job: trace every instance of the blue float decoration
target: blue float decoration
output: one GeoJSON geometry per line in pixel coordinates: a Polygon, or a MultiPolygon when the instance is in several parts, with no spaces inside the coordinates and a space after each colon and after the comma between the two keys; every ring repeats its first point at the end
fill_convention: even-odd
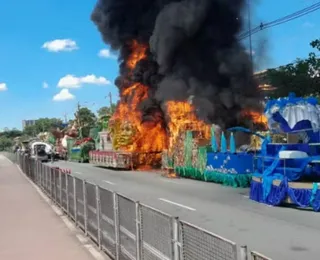
{"type": "Polygon", "coordinates": [[[279,205],[285,201],[289,201],[293,204],[303,208],[307,207],[311,207],[316,211],[320,211],[320,194],[317,182],[309,182],[309,188],[296,188],[300,186],[292,184],[300,182],[305,178],[317,180],[320,176],[320,107],[316,99],[312,97],[308,98],[303,98],[297,97],[291,92],[288,97],[271,100],[266,104],[265,110],[265,114],[268,120],[268,125],[270,130],[275,133],[295,133],[300,139],[298,143],[272,143],[269,135],[263,142],[260,153],[257,157],[257,167],[251,183],[250,198],[253,200],[275,206],[279,205]]]}
{"type": "Polygon", "coordinates": [[[218,148],[216,138],[214,132],[214,130],[212,130],[211,136],[212,134],[211,139],[211,147],[214,152],[217,152],[218,150],[218,148]]]}
{"type": "Polygon", "coordinates": [[[230,152],[234,154],[236,153],[236,145],[233,133],[231,133],[230,138],[230,152]]]}
{"type": "Polygon", "coordinates": [[[222,153],[226,153],[227,151],[227,143],[224,132],[222,132],[221,137],[221,143],[220,152],[222,153]]]}

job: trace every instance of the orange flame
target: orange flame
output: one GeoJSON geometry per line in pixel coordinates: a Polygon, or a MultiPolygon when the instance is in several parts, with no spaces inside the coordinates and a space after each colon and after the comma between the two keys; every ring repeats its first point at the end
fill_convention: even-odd
{"type": "Polygon", "coordinates": [[[250,119],[251,119],[253,123],[258,124],[264,125],[266,128],[268,123],[267,117],[263,114],[255,111],[247,110],[242,113],[244,117],[245,116],[250,117],[250,119]]]}
{"type": "MultiPolygon", "coordinates": [[[[130,86],[120,90],[120,100],[115,112],[110,121],[110,123],[117,121],[121,124],[120,129],[130,129],[126,132],[131,134],[128,142],[122,142],[118,148],[123,151],[133,152],[138,159],[140,166],[152,165],[154,161],[159,161],[158,155],[167,148],[170,154],[175,148],[174,147],[180,135],[189,130],[197,132],[198,139],[210,140],[211,131],[209,130],[212,126],[197,118],[192,102],[182,101],[168,101],[166,104],[166,118],[167,124],[164,124],[164,120],[161,111],[152,112],[153,121],[143,121],[143,117],[139,107],[142,101],[148,98],[148,87],[140,83],[135,83],[130,86]]],[[[128,75],[129,78],[131,73],[138,63],[140,61],[147,58],[146,52],[148,47],[139,43],[138,41],[131,42],[132,52],[125,64],[130,71],[128,75]]],[[[256,123],[267,125],[267,120],[264,115],[253,111],[244,111],[242,115],[248,116],[256,123]]],[[[121,136],[120,140],[127,139],[121,136]]],[[[174,177],[174,173],[168,175],[174,177]]]]}
{"type": "Polygon", "coordinates": [[[189,102],[177,101],[170,101],[166,103],[167,108],[167,112],[169,116],[170,120],[168,124],[169,136],[168,144],[169,148],[169,152],[171,150],[180,134],[188,130],[199,131],[204,139],[210,139],[210,126],[196,117],[193,105],[189,102]]]}
{"type": "Polygon", "coordinates": [[[138,41],[134,40],[131,45],[132,50],[133,50],[129,58],[126,63],[127,67],[132,70],[135,68],[138,62],[146,58],[147,57],[146,54],[147,47],[143,45],[138,43],[138,41]]]}
{"type": "MultiPolygon", "coordinates": [[[[140,153],[151,152],[161,152],[166,146],[166,132],[161,121],[155,122],[147,121],[143,123],[141,112],[138,107],[140,103],[148,97],[148,87],[139,83],[135,83],[120,92],[120,101],[114,114],[111,121],[119,120],[124,125],[127,123],[131,128],[135,130],[133,140],[120,148],[121,150],[140,153]]],[[[132,52],[129,58],[126,62],[127,67],[132,71],[139,61],[146,58],[146,52],[147,48],[136,41],[132,41],[132,52]]],[[[152,115],[157,119],[157,115],[152,115]]]]}

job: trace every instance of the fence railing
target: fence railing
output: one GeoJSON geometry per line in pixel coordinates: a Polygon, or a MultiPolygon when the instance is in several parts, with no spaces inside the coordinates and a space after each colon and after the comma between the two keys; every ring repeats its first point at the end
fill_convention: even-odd
{"type": "MultiPolygon", "coordinates": [[[[217,260],[248,260],[250,256],[247,252],[237,248],[236,243],[167,214],[125,196],[101,187],[97,185],[62,172],[57,168],[51,167],[26,156],[19,154],[15,157],[9,157],[16,161],[24,173],[50,197],[80,229],[96,243],[99,248],[112,258],[118,260],[217,260]]],[[[251,252],[250,259],[255,260],[272,260],[256,252],[251,252]]]]}

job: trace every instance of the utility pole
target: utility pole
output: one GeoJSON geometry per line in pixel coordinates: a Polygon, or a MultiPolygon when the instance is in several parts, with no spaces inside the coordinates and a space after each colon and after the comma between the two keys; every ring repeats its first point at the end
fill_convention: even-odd
{"type": "Polygon", "coordinates": [[[113,93],[109,92],[109,99],[110,105],[110,109],[111,115],[113,113],[112,102],[112,94],[113,93]]]}
{"type": "Polygon", "coordinates": [[[64,116],[65,124],[67,124],[67,113],[65,111],[64,116]]]}
{"type": "Polygon", "coordinates": [[[251,0],[247,0],[248,17],[247,20],[248,18],[248,22],[249,38],[249,44],[250,56],[252,67],[253,65],[253,58],[252,47],[252,43],[251,26],[251,0]]]}
{"type": "Polygon", "coordinates": [[[77,107],[76,120],[78,125],[80,136],[79,134],[80,138],[82,138],[82,128],[80,118],[80,107],[81,109],[80,104],[80,102],[78,102],[77,107]]]}
{"type": "Polygon", "coordinates": [[[80,127],[80,110],[81,106],[80,108],[80,102],[78,102],[77,107],[77,116],[76,114],[77,118],[77,122],[80,127]]]}

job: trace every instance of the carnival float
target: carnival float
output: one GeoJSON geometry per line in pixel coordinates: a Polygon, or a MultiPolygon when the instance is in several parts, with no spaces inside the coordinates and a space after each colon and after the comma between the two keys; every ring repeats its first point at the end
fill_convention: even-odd
{"type": "Polygon", "coordinates": [[[200,138],[197,132],[191,131],[187,131],[181,141],[177,144],[177,148],[172,154],[164,153],[162,160],[162,167],[165,169],[172,169],[179,177],[190,178],[210,182],[219,183],[226,186],[239,187],[249,187],[254,169],[254,155],[259,153],[261,140],[265,138],[263,133],[255,132],[243,127],[236,127],[227,129],[226,133],[222,132],[216,125],[211,125],[211,135],[210,140],[204,140],[200,138]],[[241,134],[241,140],[245,135],[249,143],[246,145],[237,145],[235,135],[238,135],[241,134]]]}
{"type": "Polygon", "coordinates": [[[133,158],[132,154],[122,150],[121,152],[118,141],[120,137],[123,143],[127,137],[133,134],[127,129],[121,132],[121,129],[117,128],[120,125],[118,121],[116,122],[111,119],[111,115],[109,114],[99,118],[101,129],[96,139],[96,150],[91,150],[89,153],[89,162],[97,166],[107,167],[119,169],[133,169],[133,158]],[[113,134],[114,138],[111,138],[113,134]]]}
{"type": "Polygon", "coordinates": [[[287,203],[304,208],[311,207],[316,211],[320,211],[320,192],[318,186],[320,178],[320,107],[317,99],[312,97],[306,98],[297,97],[292,93],[288,97],[275,100],[271,100],[266,104],[265,113],[268,120],[268,126],[271,134],[266,137],[261,148],[261,152],[255,156],[256,168],[251,184],[250,195],[250,199],[259,202],[275,206],[287,203]],[[286,143],[276,142],[273,139],[273,134],[282,134],[286,136],[286,143]]]}
{"type": "Polygon", "coordinates": [[[82,128],[78,125],[76,120],[75,120],[69,124],[65,124],[62,129],[58,128],[55,129],[51,132],[55,139],[55,149],[61,159],[79,162],[89,162],[89,151],[95,149],[95,142],[93,138],[89,137],[82,137],[82,128]]]}

